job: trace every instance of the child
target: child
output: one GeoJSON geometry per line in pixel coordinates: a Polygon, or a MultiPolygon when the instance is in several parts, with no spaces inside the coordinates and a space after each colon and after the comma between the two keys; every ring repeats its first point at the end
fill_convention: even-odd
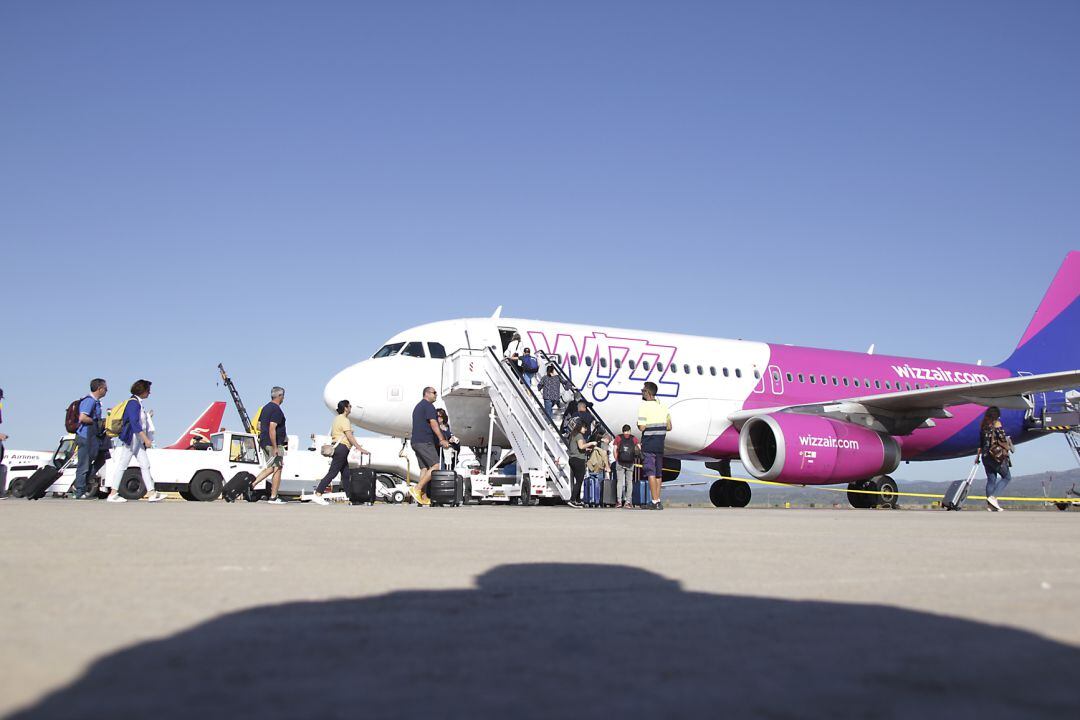
{"type": "Polygon", "coordinates": [[[610,469],[608,446],[611,438],[605,433],[600,433],[596,439],[597,443],[591,451],[586,464],[587,473],[585,482],[588,489],[586,504],[590,507],[602,507],[602,496],[604,480],[610,469]]]}

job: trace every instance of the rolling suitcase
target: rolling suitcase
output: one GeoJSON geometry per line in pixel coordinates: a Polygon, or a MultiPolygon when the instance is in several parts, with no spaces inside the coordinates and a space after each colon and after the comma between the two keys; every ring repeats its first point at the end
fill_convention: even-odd
{"type": "Polygon", "coordinates": [[[651,491],[647,480],[638,478],[634,480],[632,502],[635,507],[647,507],[651,501],[651,491]]]}
{"type": "Polygon", "coordinates": [[[352,468],[347,476],[348,481],[343,489],[351,504],[355,505],[364,504],[374,504],[376,497],[376,475],[374,470],[369,467],[352,468]]]}
{"type": "Polygon", "coordinates": [[[428,497],[433,505],[440,506],[450,505],[456,507],[462,504],[463,492],[463,483],[461,477],[455,471],[439,470],[432,473],[431,478],[426,488],[428,497]]]}
{"type": "Polygon", "coordinates": [[[53,465],[45,465],[37,470],[26,480],[23,493],[26,498],[30,500],[36,500],[45,496],[48,489],[60,476],[61,472],[53,465]]]}
{"type": "Polygon", "coordinates": [[[233,502],[238,498],[244,495],[250,486],[251,481],[256,477],[248,472],[239,472],[224,485],[222,492],[222,497],[227,502],[233,502]]]}
{"type": "Polygon", "coordinates": [[[979,467],[977,461],[973,466],[966,479],[952,482],[948,487],[942,499],[942,507],[946,510],[960,510],[969,492],[979,467]]]}
{"type": "Polygon", "coordinates": [[[603,481],[602,500],[602,505],[614,507],[618,503],[617,486],[617,476],[612,465],[612,470],[607,473],[603,481]]]}
{"type": "Polygon", "coordinates": [[[583,489],[583,500],[584,504],[590,507],[595,507],[600,504],[601,496],[601,479],[589,473],[584,480],[583,489]]]}

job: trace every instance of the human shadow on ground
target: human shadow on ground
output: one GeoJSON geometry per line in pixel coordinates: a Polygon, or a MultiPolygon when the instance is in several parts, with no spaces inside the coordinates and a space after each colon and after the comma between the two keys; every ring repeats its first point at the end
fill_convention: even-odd
{"type": "Polygon", "coordinates": [[[1027,632],[884,606],[742,597],[683,591],[677,582],[627,566],[576,564],[517,564],[501,566],[479,577],[476,589],[397,592],[377,597],[264,606],[222,616],[162,640],[146,642],[99,659],[81,677],[13,718],[299,718],[506,718],[811,717],[1076,717],[1077,690],[1060,679],[1080,665],[1080,650],[1027,632]]]}

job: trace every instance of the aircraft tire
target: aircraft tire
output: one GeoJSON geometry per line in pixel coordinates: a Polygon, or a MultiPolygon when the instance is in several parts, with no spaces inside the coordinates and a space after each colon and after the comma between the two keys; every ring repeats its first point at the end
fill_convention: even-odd
{"type": "Polygon", "coordinates": [[[128,468],[123,474],[118,489],[118,494],[128,500],[137,500],[143,497],[146,493],[146,488],[141,476],[141,470],[138,468],[128,468]]]}
{"type": "Polygon", "coordinates": [[[872,489],[867,486],[867,481],[852,482],[848,486],[849,491],[847,495],[849,503],[854,509],[869,509],[874,507],[874,496],[852,491],[872,489]]]}
{"type": "Polygon", "coordinates": [[[899,509],[899,502],[898,487],[896,481],[888,475],[884,475],[874,479],[873,483],[876,488],[881,494],[877,496],[868,496],[875,505],[888,509],[899,509]]]}
{"type": "Polygon", "coordinates": [[[194,500],[202,502],[210,502],[221,496],[224,482],[222,477],[218,472],[211,470],[201,470],[196,472],[189,483],[188,492],[194,500]]]}
{"type": "Polygon", "coordinates": [[[743,508],[748,505],[752,497],[752,491],[748,483],[741,481],[728,481],[726,494],[731,507],[736,508],[743,508]]]}
{"type": "Polygon", "coordinates": [[[729,487],[729,481],[721,479],[715,481],[710,487],[709,493],[710,501],[717,507],[731,507],[731,501],[729,487]]]}

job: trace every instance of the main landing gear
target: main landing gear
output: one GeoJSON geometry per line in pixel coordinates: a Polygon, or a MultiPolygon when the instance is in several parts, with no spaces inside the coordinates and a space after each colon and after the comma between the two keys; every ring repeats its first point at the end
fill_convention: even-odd
{"type": "Polygon", "coordinates": [[[871,509],[877,507],[896,509],[899,505],[898,487],[895,480],[887,475],[881,475],[868,480],[853,482],[848,485],[848,501],[853,508],[860,509],[871,509]],[[869,492],[852,492],[854,491],[871,491],[869,492]]]}
{"type": "MultiPolygon", "coordinates": [[[[742,508],[748,505],[753,495],[749,484],[743,481],[726,479],[722,478],[715,481],[711,486],[709,492],[710,501],[717,507],[731,507],[742,508]]],[[[729,459],[720,461],[706,463],[706,467],[713,470],[726,477],[731,477],[731,465],[729,459]]]]}

